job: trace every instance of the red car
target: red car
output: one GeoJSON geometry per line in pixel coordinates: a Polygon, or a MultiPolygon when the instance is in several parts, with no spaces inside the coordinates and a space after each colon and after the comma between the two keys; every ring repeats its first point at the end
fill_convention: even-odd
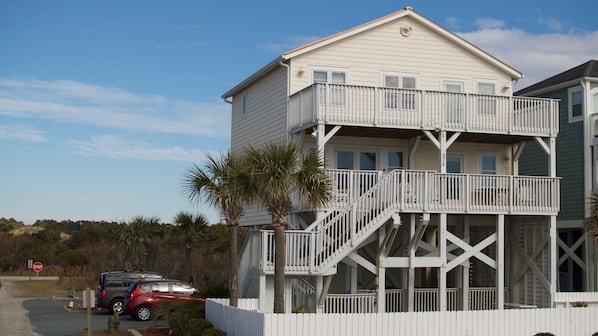
{"type": "MultiPolygon", "coordinates": [[[[178,300],[194,300],[197,298],[192,298],[192,294],[196,292],[196,288],[182,281],[166,279],[168,280],[159,280],[139,281],[132,284],[129,288],[126,294],[124,303],[125,311],[133,316],[136,320],[147,321],[152,317],[152,310],[161,304],[175,302],[178,300]]],[[[198,298],[196,300],[204,300],[198,298]]]]}

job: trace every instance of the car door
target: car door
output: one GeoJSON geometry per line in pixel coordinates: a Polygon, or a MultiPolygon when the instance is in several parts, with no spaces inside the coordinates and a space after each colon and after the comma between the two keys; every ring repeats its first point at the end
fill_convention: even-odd
{"type": "Polygon", "coordinates": [[[165,282],[158,282],[153,284],[152,289],[152,303],[156,304],[167,301],[172,301],[175,297],[172,291],[172,284],[165,282]]]}

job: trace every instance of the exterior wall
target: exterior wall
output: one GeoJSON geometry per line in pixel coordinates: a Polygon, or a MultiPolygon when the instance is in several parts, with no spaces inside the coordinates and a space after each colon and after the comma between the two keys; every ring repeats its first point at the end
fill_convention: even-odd
{"type": "MultiPolygon", "coordinates": [[[[248,146],[257,146],[265,142],[287,138],[287,118],[286,103],[287,91],[286,68],[281,66],[265,76],[262,80],[233,96],[231,140],[231,150],[238,151],[248,146]],[[244,106],[246,112],[243,114],[244,106]]],[[[264,210],[256,206],[249,206],[241,220],[241,226],[260,225],[271,223],[271,216],[264,210]]]]}
{"type": "Polygon", "coordinates": [[[510,87],[511,80],[508,75],[411,18],[405,17],[389,23],[297,57],[292,60],[292,75],[291,94],[312,84],[311,69],[321,67],[335,67],[346,70],[347,76],[347,84],[373,86],[381,86],[381,71],[385,71],[416,74],[419,78],[418,89],[429,90],[442,90],[442,79],[464,80],[466,92],[475,92],[475,80],[496,80],[498,94],[511,95],[511,90],[500,91],[505,83],[510,87]],[[400,34],[399,29],[406,26],[413,28],[411,36],[405,37],[400,34]],[[308,70],[299,77],[298,69],[308,70]]]}
{"type": "Polygon", "coordinates": [[[286,99],[287,95],[286,68],[281,66],[265,76],[262,80],[240,92],[233,97],[231,141],[231,149],[234,151],[241,150],[248,146],[255,146],[265,142],[277,139],[285,139],[287,135],[286,99]],[[243,114],[243,107],[244,103],[246,112],[243,114]]]}
{"type": "MultiPolygon", "coordinates": [[[[560,99],[559,110],[559,118],[560,130],[556,142],[557,168],[557,176],[562,177],[560,194],[561,206],[558,220],[571,220],[582,219],[586,216],[584,208],[586,201],[584,187],[584,169],[585,165],[584,136],[583,121],[570,123],[568,116],[568,87],[548,94],[543,94],[542,97],[560,99]]],[[[519,161],[519,171],[521,175],[547,175],[547,156],[535,142],[526,144],[519,161]]]]}
{"type": "MultiPolygon", "coordinates": [[[[367,150],[377,153],[377,170],[382,170],[387,168],[387,164],[385,154],[389,151],[403,151],[405,168],[420,170],[430,170],[437,171],[439,168],[439,150],[429,141],[423,138],[415,156],[414,162],[408,163],[408,140],[402,139],[366,138],[360,137],[334,137],[331,141],[327,143],[324,156],[326,168],[337,169],[336,156],[338,150],[348,151],[367,150]]],[[[463,173],[476,174],[480,172],[480,157],[482,153],[489,154],[496,154],[497,158],[497,174],[502,175],[511,175],[510,146],[500,144],[472,143],[462,143],[456,142],[448,150],[448,155],[459,155],[463,157],[463,173]]],[[[310,138],[305,146],[309,148],[315,148],[315,143],[310,138]]]]}

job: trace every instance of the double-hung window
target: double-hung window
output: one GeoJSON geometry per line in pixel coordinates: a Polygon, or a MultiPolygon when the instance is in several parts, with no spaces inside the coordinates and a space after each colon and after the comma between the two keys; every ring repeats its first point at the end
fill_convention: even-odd
{"type": "Polygon", "coordinates": [[[497,103],[495,95],[496,95],[496,84],[492,82],[477,82],[477,91],[478,95],[477,98],[477,102],[478,114],[485,115],[496,115],[496,105],[497,103]]]}
{"type": "MultiPolygon", "coordinates": [[[[483,153],[480,157],[480,173],[483,175],[497,175],[497,157],[495,154],[491,154],[483,153]]],[[[482,178],[482,186],[487,187],[492,187],[496,185],[494,177],[482,178]]]]}
{"type": "Polygon", "coordinates": [[[384,98],[384,107],[388,109],[415,110],[416,99],[414,90],[416,89],[417,83],[417,79],[416,75],[392,73],[382,73],[383,86],[385,87],[384,98]]]}
{"type": "Polygon", "coordinates": [[[583,120],[583,92],[581,87],[577,86],[569,89],[568,92],[568,104],[569,118],[569,122],[575,122],[583,120]]]}
{"type": "MultiPolygon", "coordinates": [[[[344,86],[346,83],[346,74],[344,71],[330,70],[313,70],[313,82],[316,83],[328,84],[328,94],[329,92],[328,100],[330,104],[337,106],[346,106],[346,90],[344,86]]],[[[320,91],[320,98],[326,98],[326,88],[322,87],[320,91]]]]}

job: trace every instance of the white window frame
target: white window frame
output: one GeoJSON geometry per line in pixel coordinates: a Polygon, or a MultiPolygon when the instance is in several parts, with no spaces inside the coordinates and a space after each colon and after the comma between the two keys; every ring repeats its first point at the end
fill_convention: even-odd
{"type": "Polygon", "coordinates": [[[568,89],[568,117],[569,123],[571,123],[578,122],[583,120],[584,112],[584,94],[583,89],[581,86],[577,86],[568,89]],[[576,93],[581,93],[582,97],[582,101],[581,102],[582,106],[582,110],[581,115],[577,116],[573,116],[573,94],[575,94],[576,93]]]}
{"type": "Polygon", "coordinates": [[[477,94],[485,96],[479,96],[476,103],[477,109],[477,114],[491,116],[495,116],[497,112],[497,99],[494,97],[488,97],[486,95],[497,96],[498,80],[476,79],[474,82],[474,86],[477,94]],[[482,84],[488,84],[493,86],[494,90],[491,94],[479,92],[479,86],[482,84]]]}
{"type": "Polygon", "coordinates": [[[394,92],[394,89],[417,90],[419,87],[419,74],[414,73],[410,73],[386,71],[382,71],[380,74],[380,79],[381,87],[385,89],[391,89],[384,93],[384,101],[383,105],[385,109],[396,110],[413,111],[417,111],[417,103],[415,95],[411,92],[404,92],[400,91],[394,92]],[[386,86],[386,77],[398,77],[397,87],[390,87],[386,86]],[[415,88],[404,88],[404,82],[405,78],[411,78],[415,79],[415,88]]]}
{"type": "MultiPolygon", "coordinates": [[[[310,77],[309,79],[312,84],[316,84],[314,76],[315,72],[327,72],[326,84],[331,84],[336,85],[339,83],[332,83],[332,73],[343,73],[345,81],[341,85],[347,85],[349,82],[349,73],[347,68],[325,67],[315,67],[310,67],[310,77]]],[[[330,91],[329,104],[342,107],[347,105],[348,97],[348,91],[345,87],[340,87],[334,86],[330,91]]],[[[320,92],[321,95],[324,92],[320,92]]]]}
{"type": "Polygon", "coordinates": [[[478,173],[481,174],[485,174],[483,170],[483,158],[486,157],[494,157],[495,159],[495,169],[493,174],[487,174],[490,175],[498,175],[499,173],[499,157],[500,159],[499,153],[495,152],[480,152],[478,155],[478,173]]]}

